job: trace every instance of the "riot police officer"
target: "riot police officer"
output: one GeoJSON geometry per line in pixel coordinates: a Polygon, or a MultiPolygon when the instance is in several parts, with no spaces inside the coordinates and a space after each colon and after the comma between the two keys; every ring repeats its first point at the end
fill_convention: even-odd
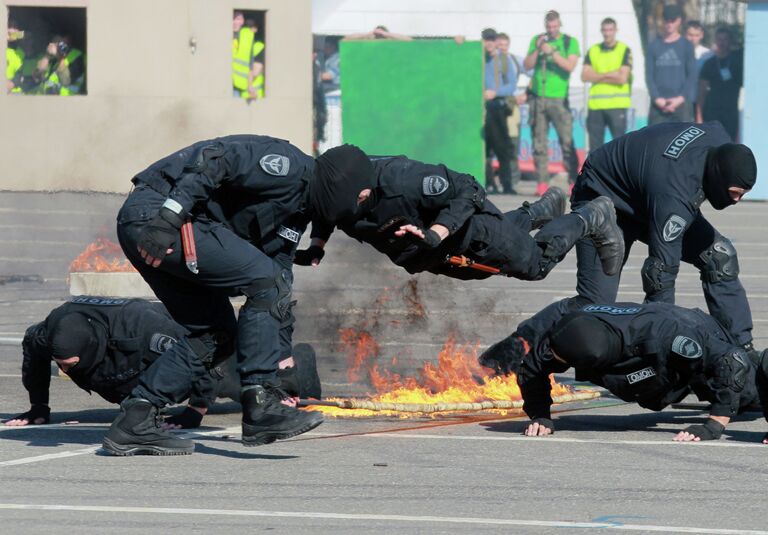
{"type": "MultiPolygon", "coordinates": [[[[4,423],[14,426],[46,424],[50,422],[49,388],[51,359],[78,386],[89,393],[94,392],[109,402],[120,403],[138,383],[139,376],[172,344],[188,331],[175,322],[162,304],[141,299],[127,299],[92,296],[77,296],[50,312],[46,319],[29,327],[22,341],[22,382],[28,393],[31,406],[28,411],[11,418],[4,423]]],[[[193,384],[189,405],[182,413],[167,418],[166,422],[175,427],[190,428],[199,426],[204,414],[217,397],[228,397],[239,402],[240,383],[231,357],[193,384]]],[[[313,350],[304,343],[293,349],[297,358],[281,363],[279,374],[282,389],[296,397],[321,397],[313,350]]]]}
{"type": "Polygon", "coordinates": [[[524,400],[524,410],[532,421],[524,433],[530,437],[553,433],[549,374],[563,372],[573,366],[577,380],[598,384],[625,401],[634,402],[647,409],[659,411],[670,404],[678,402],[692,392],[701,399],[711,402],[710,417],[703,423],[690,426],[676,435],[677,441],[718,439],[730,419],[742,410],[762,401],[764,412],[768,418],[768,388],[764,385],[766,374],[758,368],[768,365],[768,351],[753,362],[725,328],[712,317],[697,309],[687,309],[663,302],[642,304],[628,303],[576,305],[577,299],[564,299],[549,306],[519,325],[513,334],[490,348],[479,357],[480,362],[500,373],[515,372],[524,400]]]}
{"type": "MultiPolygon", "coordinates": [[[[336,226],[352,237],[371,245],[411,274],[426,271],[462,279],[486,279],[491,273],[446,265],[446,257],[462,255],[475,262],[499,269],[503,274],[525,280],[542,280],[580,238],[590,238],[598,250],[602,267],[609,275],[620,268],[624,246],[617,228],[613,206],[608,198],[596,199],[565,216],[565,194],[559,188],[552,188],[538,201],[504,214],[486,198],[486,193],[472,176],[454,171],[442,165],[427,164],[401,156],[371,157],[377,179],[376,186],[364,195],[364,200],[355,218],[343,221],[336,226]],[[528,233],[541,229],[533,238],[528,233]]],[[[324,255],[323,248],[334,228],[313,224],[311,248],[298,251],[295,262],[301,265],[318,264],[324,255]]]]}
{"type": "MultiPolygon", "coordinates": [[[[698,267],[709,312],[734,336],[736,343],[752,351],[752,318],[745,291],[738,278],[739,268],[735,246],[711,225],[701,213],[700,206],[705,199],[719,211],[739,201],[755,184],[757,171],[754,155],[747,146],[730,143],[730,137],[720,123],[666,123],[645,128],[620,137],[590,153],[576,182],[572,197],[574,209],[601,195],[613,199],[625,244],[625,262],[634,241],[648,244],[648,255],[641,269],[642,282],[647,301],[674,303],[675,281],[681,260],[698,267]]],[[[577,294],[595,303],[614,302],[617,296],[620,274],[608,275],[599,269],[594,247],[589,241],[583,240],[577,244],[577,294]]]]}
{"type": "Polygon", "coordinates": [[[194,380],[205,373],[205,364],[231,352],[236,339],[238,368],[242,386],[242,443],[249,446],[264,444],[309,431],[322,422],[322,415],[283,405],[277,378],[278,362],[290,354],[292,326],[291,261],[300,237],[310,219],[333,224],[355,215],[360,192],[372,186],[373,172],[365,153],[350,145],[333,148],[315,160],[287,142],[266,136],[238,135],[202,141],[165,157],[133,177],[135,187],[118,214],[118,237],[124,252],[176,320],[191,332],[163,354],[122,404],[121,412],[102,441],[106,450],[117,455],[147,454],[191,454],[194,443],[162,431],[153,422],[158,407],[178,401],[194,380]],[[180,228],[190,221],[197,254],[196,265],[191,254],[184,254],[180,228]],[[242,294],[247,298],[236,319],[229,297],[242,294]]]}

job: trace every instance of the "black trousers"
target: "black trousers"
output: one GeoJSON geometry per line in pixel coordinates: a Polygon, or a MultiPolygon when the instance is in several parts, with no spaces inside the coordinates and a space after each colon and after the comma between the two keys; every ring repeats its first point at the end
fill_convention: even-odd
{"type": "MultiPolygon", "coordinates": [[[[486,103],[485,133],[486,149],[486,156],[491,151],[495,154],[499,162],[499,179],[504,192],[509,194],[513,189],[512,164],[517,165],[517,158],[514,145],[510,137],[507,122],[509,114],[509,109],[503,99],[493,99],[486,103]]],[[[486,186],[492,185],[492,176],[486,170],[486,186]]]]}
{"type": "Polygon", "coordinates": [[[146,224],[153,218],[166,197],[145,186],[139,186],[129,196],[118,215],[117,234],[124,253],[166,307],[174,320],[193,333],[181,339],[167,350],[142,376],[138,387],[132,392],[133,396],[147,399],[157,406],[183,401],[194,383],[202,380],[208,373],[200,354],[200,341],[204,340],[211,352],[221,349],[211,346],[212,341],[224,338],[236,342],[238,369],[242,385],[276,382],[278,361],[291,355],[292,326],[269,313],[268,307],[247,306],[252,297],[264,302],[278,299],[278,293],[270,282],[283,274],[291,282],[290,259],[273,259],[219,223],[203,219],[193,220],[199,272],[196,276],[185,267],[180,238],[172,246],[173,251],[157,269],[146,265],[137,250],[137,241],[146,224]],[[237,318],[229,298],[242,294],[251,296],[237,318]],[[265,287],[255,294],[250,290],[254,285],[265,287]]]}
{"type": "MultiPolygon", "coordinates": [[[[752,320],[751,311],[744,288],[738,279],[712,282],[703,277],[701,283],[709,313],[728,330],[738,344],[742,345],[752,341],[752,320]]],[[[577,256],[577,294],[593,303],[612,303],[616,301],[621,276],[621,272],[611,276],[606,275],[602,270],[597,251],[591,241],[582,239],[576,244],[577,256]]],[[[695,265],[699,262],[699,255],[712,245],[718,234],[713,226],[699,213],[683,236],[682,262],[695,265]]],[[[642,224],[618,214],[618,223],[623,232],[625,243],[624,264],[626,262],[633,244],[637,241],[647,243],[647,222],[642,224]]],[[[574,209],[585,202],[593,195],[580,190],[577,184],[572,205],[574,209]]],[[[653,300],[674,303],[674,287],[656,296],[653,300]]]]}
{"type": "MultiPolygon", "coordinates": [[[[542,280],[560,262],[581,236],[584,228],[578,216],[571,214],[559,217],[544,226],[533,238],[530,234],[531,228],[531,218],[522,208],[505,213],[502,219],[492,214],[476,214],[470,218],[461,246],[446,245],[452,255],[463,255],[478,263],[497,268],[505,275],[523,280],[542,280]]],[[[451,267],[444,264],[438,264],[428,271],[464,280],[485,279],[492,275],[469,267],[451,267]]]]}
{"type": "Polygon", "coordinates": [[[625,134],[627,127],[627,109],[620,108],[618,109],[589,110],[586,123],[589,141],[589,149],[594,150],[602,146],[605,142],[605,131],[606,126],[610,132],[613,139],[625,134]]]}

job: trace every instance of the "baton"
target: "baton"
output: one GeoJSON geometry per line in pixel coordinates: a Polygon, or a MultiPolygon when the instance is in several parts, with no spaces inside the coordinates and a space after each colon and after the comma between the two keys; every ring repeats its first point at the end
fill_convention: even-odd
{"type": "Polygon", "coordinates": [[[475,261],[464,256],[457,256],[447,255],[445,261],[448,264],[460,268],[469,268],[493,274],[498,274],[502,271],[497,268],[475,262],[475,261]]]}
{"type": "Polygon", "coordinates": [[[181,234],[184,258],[186,266],[193,274],[198,274],[197,259],[195,242],[191,220],[187,220],[181,227],[181,234]]]}

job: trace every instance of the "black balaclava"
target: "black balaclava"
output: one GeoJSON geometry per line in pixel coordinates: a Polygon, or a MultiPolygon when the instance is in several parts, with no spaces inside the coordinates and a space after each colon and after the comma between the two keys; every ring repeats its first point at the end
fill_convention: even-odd
{"type": "Polygon", "coordinates": [[[96,364],[96,356],[102,344],[96,331],[87,318],[79,313],[67,315],[61,318],[56,324],[51,327],[50,342],[53,359],[63,359],[78,356],[81,361],[70,370],[79,372],[87,371],[96,364]]]}
{"type": "Polygon", "coordinates": [[[550,347],[559,357],[571,366],[577,369],[604,369],[620,361],[622,353],[622,342],[621,335],[606,323],[591,315],[577,312],[564,316],[553,328],[550,335],[550,347]]]}
{"type": "Polygon", "coordinates": [[[313,212],[327,223],[335,224],[345,220],[349,220],[358,214],[358,197],[361,191],[375,186],[375,173],[372,165],[367,155],[357,147],[352,145],[344,145],[330,149],[316,159],[316,175],[310,186],[310,202],[313,212]]]}
{"type": "Polygon", "coordinates": [[[750,190],[756,182],[757,168],[754,155],[748,147],[742,144],[727,143],[708,150],[702,185],[703,189],[707,199],[715,209],[721,210],[735,203],[728,191],[729,187],[735,186],[750,190]]]}

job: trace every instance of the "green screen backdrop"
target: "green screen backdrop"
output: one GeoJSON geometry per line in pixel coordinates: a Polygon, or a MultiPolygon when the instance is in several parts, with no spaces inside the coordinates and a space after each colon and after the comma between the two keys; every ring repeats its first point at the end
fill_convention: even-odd
{"type": "Polygon", "coordinates": [[[466,42],[460,45],[451,40],[422,40],[410,41],[373,40],[369,41],[344,41],[340,43],[342,111],[342,128],[344,143],[353,143],[372,155],[403,155],[428,163],[442,163],[454,170],[471,174],[483,184],[485,159],[482,135],[483,119],[483,50],[480,42],[466,42]]]}

